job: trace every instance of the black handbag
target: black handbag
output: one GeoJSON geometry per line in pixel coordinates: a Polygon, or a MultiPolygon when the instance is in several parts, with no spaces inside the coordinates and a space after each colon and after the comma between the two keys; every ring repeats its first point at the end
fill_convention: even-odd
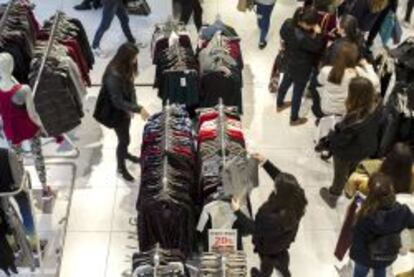
{"type": "Polygon", "coordinates": [[[368,245],[370,257],[372,261],[390,263],[394,262],[397,258],[401,247],[402,246],[400,234],[399,233],[395,233],[374,238],[372,242],[368,245]]]}
{"type": "Polygon", "coordinates": [[[96,104],[95,109],[93,116],[98,122],[105,126],[109,128],[113,128],[115,127],[115,123],[114,116],[116,112],[109,97],[108,93],[103,87],[100,91],[96,104]]]}

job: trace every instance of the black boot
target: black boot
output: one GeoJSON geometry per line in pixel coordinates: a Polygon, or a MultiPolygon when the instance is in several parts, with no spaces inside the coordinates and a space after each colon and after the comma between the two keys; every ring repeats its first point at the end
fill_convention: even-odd
{"type": "Polygon", "coordinates": [[[336,206],[339,196],[337,195],[332,194],[328,188],[324,187],[320,189],[320,195],[321,197],[326,203],[330,208],[336,208],[336,206]]]}
{"type": "Polygon", "coordinates": [[[121,167],[118,167],[118,173],[121,174],[122,177],[125,181],[132,182],[135,180],[133,176],[130,174],[125,166],[121,167]]]}
{"type": "Polygon", "coordinates": [[[128,158],[126,159],[136,164],[139,164],[141,161],[139,157],[133,155],[128,153],[126,158],[128,158]]]}
{"type": "Polygon", "coordinates": [[[91,0],[85,0],[80,4],[75,6],[74,9],[80,11],[88,10],[92,9],[91,2],[91,0]]]}
{"type": "Polygon", "coordinates": [[[94,9],[98,9],[98,8],[102,7],[101,1],[99,0],[93,0],[93,4],[92,4],[94,9]]]}

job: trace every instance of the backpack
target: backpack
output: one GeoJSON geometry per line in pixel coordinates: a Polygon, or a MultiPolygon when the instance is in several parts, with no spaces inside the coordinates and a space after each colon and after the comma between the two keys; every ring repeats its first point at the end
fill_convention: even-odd
{"type": "Polygon", "coordinates": [[[385,235],[374,238],[369,244],[368,247],[371,260],[377,262],[383,262],[390,263],[394,262],[397,258],[401,247],[402,247],[401,238],[399,233],[395,233],[393,234],[385,235]]]}

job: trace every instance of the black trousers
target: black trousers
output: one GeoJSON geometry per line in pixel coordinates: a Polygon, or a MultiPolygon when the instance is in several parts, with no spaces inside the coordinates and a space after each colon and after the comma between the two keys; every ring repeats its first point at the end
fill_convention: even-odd
{"type": "Polygon", "coordinates": [[[181,16],[180,21],[186,24],[188,24],[189,21],[191,17],[192,14],[193,16],[195,25],[196,25],[197,30],[200,30],[202,26],[202,18],[203,10],[201,4],[199,0],[180,0],[181,6],[181,16]]]}
{"type": "Polygon", "coordinates": [[[259,277],[270,277],[275,269],[279,271],[282,275],[284,277],[291,277],[291,274],[289,270],[289,265],[290,259],[289,255],[288,250],[284,250],[276,255],[260,255],[261,264],[260,269],[260,276],[256,276],[259,277]]]}
{"type": "Polygon", "coordinates": [[[350,176],[355,170],[360,162],[361,161],[349,161],[340,159],[334,155],[333,157],[334,167],[334,179],[332,184],[329,190],[331,194],[332,194],[339,197],[342,193],[347,182],[350,176]]]}
{"type": "Polygon", "coordinates": [[[126,161],[128,154],[128,149],[130,142],[130,131],[131,119],[129,118],[127,119],[123,119],[114,129],[118,140],[118,144],[116,152],[118,167],[118,169],[122,169],[120,170],[126,169],[126,161]]]}
{"type": "Polygon", "coordinates": [[[414,6],[414,0],[408,0],[406,12],[405,19],[406,22],[410,22],[411,20],[411,16],[414,6]]]}

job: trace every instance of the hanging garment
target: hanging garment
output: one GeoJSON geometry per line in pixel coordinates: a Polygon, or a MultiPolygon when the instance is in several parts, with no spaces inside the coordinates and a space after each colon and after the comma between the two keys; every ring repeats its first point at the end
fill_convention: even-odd
{"type": "Polygon", "coordinates": [[[21,144],[25,140],[32,139],[39,131],[39,127],[34,124],[31,120],[25,108],[20,108],[15,105],[12,100],[13,96],[21,89],[22,85],[16,85],[8,91],[0,91],[0,115],[2,116],[4,125],[4,132],[6,137],[12,144],[17,145],[21,144]]]}

